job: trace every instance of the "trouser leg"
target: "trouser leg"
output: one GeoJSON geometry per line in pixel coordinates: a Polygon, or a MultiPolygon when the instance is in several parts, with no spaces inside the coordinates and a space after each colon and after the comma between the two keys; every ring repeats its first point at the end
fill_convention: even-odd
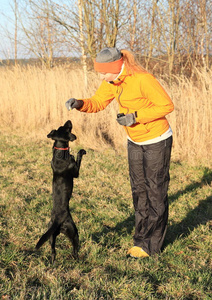
{"type": "Polygon", "coordinates": [[[128,155],[130,179],[132,191],[134,208],[135,210],[135,226],[134,245],[141,247],[149,254],[151,255],[160,251],[166,234],[168,217],[168,202],[167,195],[169,180],[169,170],[172,140],[172,136],[166,140],[151,145],[141,146],[135,144],[129,141],[128,146],[128,155]]]}

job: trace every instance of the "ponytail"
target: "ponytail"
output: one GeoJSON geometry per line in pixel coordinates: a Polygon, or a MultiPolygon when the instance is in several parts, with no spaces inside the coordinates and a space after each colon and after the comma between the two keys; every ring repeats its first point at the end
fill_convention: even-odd
{"type": "Polygon", "coordinates": [[[135,73],[147,73],[147,72],[136,59],[133,53],[127,50],[121,50],[122,55],[125,66],[127,70],[127,72],[134,74],[135,73]]]}

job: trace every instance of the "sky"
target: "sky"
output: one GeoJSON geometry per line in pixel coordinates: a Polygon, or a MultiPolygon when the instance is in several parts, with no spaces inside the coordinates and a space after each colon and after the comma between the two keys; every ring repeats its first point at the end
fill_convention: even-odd
{"type": "MultiPolygon", "coordinates": [[[[0,0],[0,62],[2,58],[3,59],[13,59],[14,57],[14,42],[11,42],[11,39],[7,36],[12,36],[13,38],[15,33],[14,8],[14,0],[0,0]]],[[[21,49],[19,45],[18,50],[18,58],[23,58],[26,56],[25,49],[21,49]]],[[[53,2],[57,3],[61,4],[61,3],[65,4],[67,0],[56,0],[53,2]]],[[[18,6],[19,8],[22,0],[17,0],[18,6]]],[[[20,32],[18,32],[18,37],[20,40],[20,32]]],[[[70,0],[67,1],[70,3],[70,0]]]]}
{"type": "Polygon", "coordinates": [[[0,59],[11,58],[12,58],[13,54],[13,49],[12,51],[11,43],[7,36],[8,36],[8,32],[13,33],[14,31],[14,20],[14,14],[12,8],[13,1],[7,0],[0,0],[0,59]]]}

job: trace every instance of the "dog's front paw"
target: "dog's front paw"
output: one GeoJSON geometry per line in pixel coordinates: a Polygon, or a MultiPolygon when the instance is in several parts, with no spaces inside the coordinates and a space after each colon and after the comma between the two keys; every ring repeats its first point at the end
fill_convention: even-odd
{"type": "Polygon", "coordinates": [[[77,153],[82,156],[86,154],[86,151],[83,149],[82,149],[77,153]]]}

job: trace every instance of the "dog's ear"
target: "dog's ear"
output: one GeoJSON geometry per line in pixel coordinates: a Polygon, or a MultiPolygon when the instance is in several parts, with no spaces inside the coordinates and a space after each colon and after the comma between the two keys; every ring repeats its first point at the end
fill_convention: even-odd
{"type": "Polygon", "coordinates": [[[72,124],[70,120],[69,120],[64,124],[64,128],[65,127],[69,128],[70,132],[72,129],[72,124]]]}
{"type": "Polygon", "coordinates": [[[74,134],[70,133],[70,141],[73,141],[77,139],[77,138],[74,134]]]}
{"type": "Polygon", "coordinates": [[[47,138],[52,138],[52,140],[56,132],[56,130],[52,130],[47,136],[47,138]]]}

